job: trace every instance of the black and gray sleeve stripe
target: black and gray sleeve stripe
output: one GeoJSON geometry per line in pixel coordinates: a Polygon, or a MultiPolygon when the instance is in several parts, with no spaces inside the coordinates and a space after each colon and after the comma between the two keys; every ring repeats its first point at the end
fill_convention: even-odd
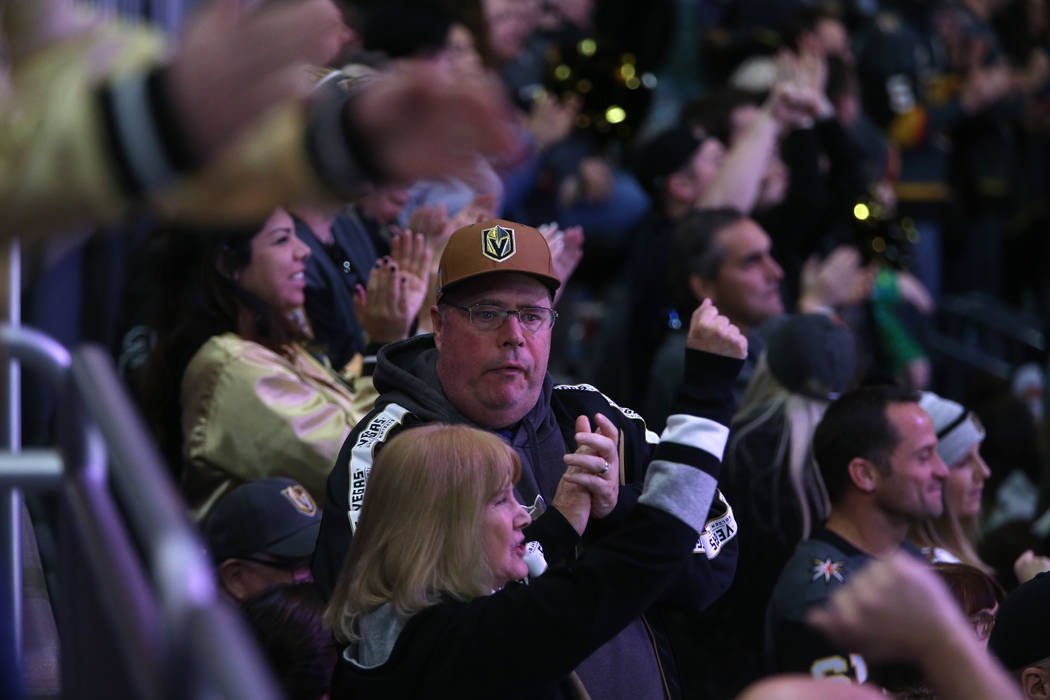
{"type": "Polygon", "coordinates": [[[664,511],[674,516],[699,532],[703,531],[710,506],[715,496],[722,457],[729,434],[727,427],[711,419],[683,414],[675,414],[670,417],[646,473],[643,491],[638,502],[664,511]]]}

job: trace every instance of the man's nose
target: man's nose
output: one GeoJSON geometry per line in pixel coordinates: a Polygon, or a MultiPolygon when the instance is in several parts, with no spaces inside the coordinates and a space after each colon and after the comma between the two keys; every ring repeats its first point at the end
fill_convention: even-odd
{"type": "Polygon", "coordinates": [[[937,466],[934,473],[935,478],[945,480],[949,475],[949,469],[939,455],[936,455],[937,466]]]}
{"type": "Polygon", "coordinates": [[[767,259],[767,266],[766,264],[767,271],[771,278],[780,281],[784,276],[783,268],[777,263],[775,259],[770,256],[767,259]]]}
{"type": "Polygon", "coordinates": [[[502,336],[503,342],[516,345],[520,345],[524,343],[525,335],[525,329],[522,327],[520,319],[516,313],[510,313],[504,321],[500,329],[502,336]]]}

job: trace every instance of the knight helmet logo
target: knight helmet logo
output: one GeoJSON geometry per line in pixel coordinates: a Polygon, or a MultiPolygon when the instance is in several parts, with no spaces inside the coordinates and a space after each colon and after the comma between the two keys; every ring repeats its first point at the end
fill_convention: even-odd
{"type": "Polygon", "coordinates": [[[514,230],[497,225],[482,231],[483,241],[483,254],[488,258],[500,263],[515,255],[516,250],[514,230]]]}
{"type": "Polygon", "coordinates": [[[303,486],[297,484],[282,489],[281,493],[299,511],[308,516],[316,515],[317,509],[316,503],[303,486]]]}

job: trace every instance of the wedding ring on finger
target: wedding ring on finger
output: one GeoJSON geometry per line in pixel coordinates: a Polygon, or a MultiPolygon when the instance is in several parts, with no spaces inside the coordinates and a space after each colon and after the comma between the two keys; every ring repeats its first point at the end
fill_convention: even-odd
{"type": "Polygon", "coordinates": [[[603,475],[607,472],[609,471],[610,466],[609,462],[605,461],[602,468],[599,472],[599,475],[603,475]]]}

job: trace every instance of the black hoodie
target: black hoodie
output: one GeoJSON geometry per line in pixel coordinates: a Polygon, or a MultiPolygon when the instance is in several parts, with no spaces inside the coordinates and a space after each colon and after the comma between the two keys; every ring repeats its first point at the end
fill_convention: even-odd
{"type": "MultiPolygon", "coordinates": [[[[410,427],[437,422],[478,426],[460,413],[443,393],[436,369],[437,353],[432,336],[426,335],[387,345],[380,351],[373,381],[380,395],[372,412],[358,423],[345,442],[327,484],[327,501],[313,563],[314,577],[326,599],[330,596],[349,547],[375,453],[398,432],[410,427]]],[[[606,518],[589,523],[582,545],[613,530],[636,504],[646,470],[659,439],[633,410],[621,407],[590,385],[554,386],[548,374],[536,404],[518,424],[497,433],[514,448],[522,461],[522,475],[516,489],[521,502],[550,504],[564,469],[563,455],[574,449],[575,419],[580,415],[604,414],[619,428],[622,472],[618,505],[606,518]]],[[[662,695],[678,697],[675,661],[661,632],[640,617],[580,667],[580,674],[593,697],[624,697],[621,674],[633,675],[651,690],[662,684],[662,695]],[[647,666],[660,674],[658,680],[642,670],[647,666]],[[593,681],[583,668],[595,664],[593,681]],[[649,648],[636,648],[640,641],[649,648]]],[[[735,523],[726,503],[717,497],[701,540],[706,542],[707,554],[700,546],[680,580],[663,595],[663,604],[701,610],[720,596],[732,581],[736,560],[735,523]]],[[[741,361],[690,350],[682,389],[695,405],[703,407],[703,415],[727,426],[734,407],[729,389],[741,361]]],[[[541,541],[549,564],[573,557],[569,525],[556,509],[540,509],[525,532],[527,539],[541,541]]],[[[698,451],[696,459],[710,459],[710,455],[698,451]]]]}

